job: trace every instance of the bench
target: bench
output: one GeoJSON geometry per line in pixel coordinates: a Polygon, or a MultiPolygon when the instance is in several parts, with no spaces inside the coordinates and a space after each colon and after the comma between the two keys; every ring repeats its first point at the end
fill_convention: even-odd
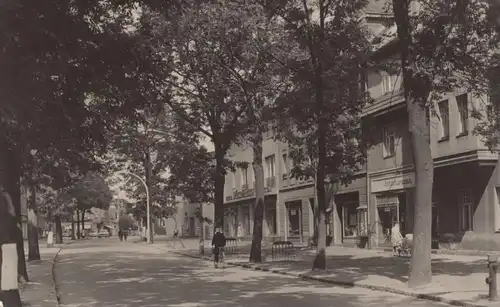
{"type": "Polygon", "coordinates": [[[271,251],[272,253],[272,260],[280,260],[289,261],[295,258],[295,254],[294,251],[295,249],[293,243],[289,241],[276,241],[272,243],[271,251]],[[282,258],[283,259],[279,259],[277,258],[282,258]]]}

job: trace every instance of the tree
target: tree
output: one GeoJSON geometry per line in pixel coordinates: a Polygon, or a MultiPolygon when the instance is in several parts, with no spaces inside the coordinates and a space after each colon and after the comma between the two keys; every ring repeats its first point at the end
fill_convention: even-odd
{"type": "MultiPolygon", "coordinates": [[[[59,156],[101,150],[106,143],[102,131],[113,126],[113,118],[118,114],[132,117],[136,99],[127,93],[127,88],[135,88],[132,66],[137,67],[133,36],[123,30],[130,21],[129,2],[126,7],[117,6],[111,1],[52,1],[43,5],[35,1],[6,1],[0,10],[2,32],[0,40],[3,47],[0,53],[0,62],[4,70],[0,74],[0,93],[4,99],[0,107],[0,136],[2,165],[8,165],[7,174],[1,177],[2,183],[12,196],[16,211],[20,212],[19,187],[23,166],[28,163],[25,159],[31,149],[57,151],[59,156]],[[119,17],[113,18],[111,12],[116,12],[119,17]],[[56,26],[53,20],[59,20],[60,24],[56,26]]],[[[19,264],[21,275],[26,278],[25,262],[22,236],[19,228],[17,232],[19,264]]],[[[20,219],[19,212],[16,219],[20,219]]]]}
{"type": "Polygon", "coordinates": [[[230,147],[236,140],[244,124],[243,118],[246,111],[246,104],[241,98],[234,84],[227,81],[234,77],[226,66],[230,65],[228,54],[233,51],[227,48],[232,44],[227,45],[228,41],[222,42],[217,40],[218,33],[211,28],[214,20],[207,21],[207,17],[218,2],[210,3],[183,3],[182,12],[172,19],[167,19],[162,11],[144,10],[142,21],[141,34],[144,38],[151,64],[153,84],[159,92],[156,96],[163,97],[163,101],[199,134],[207,137],[213,142],[215,151],[215,226],[222,226],[224,215],[223,204],[225,176],[227,167],[225,156],[230,147]]]}
{"type": "MultiPolygon", "coordinates": [[[[184,127],[183,123],[176,114],[164,109],[160,102],[153,107],[146,106],[141,111],[142,115],[137,122],[123,121],[121,131],[112,137],[112,153],[109,158],[111,162],[108,172],[121,172],[125,170],[129,172],[122,175],[126,183],[126,188],[135,199],[145,199],[143,186],[130,173],[136,174],[144,178],[149,192],[154,217],[168,217],[174,214],[175,206],[170,200],[171,194],[167,188],[166,172],[168,159],[172,155],[182,155],[182,152],[172,152],[177,143],[189,143],[196,139],[196,134],[190,133],[189,127],[184,127]]],[[[135,213],[138,218],[146,215],[146,203],[142,201],[137,204],[135,213]]],[[[153,229],[148,224],[148,229],[153,229]]]]}
{"type": "MultiPolygon", "coordinates": [[[[317,214],[318,239],[316,257],[313,264],[313,269],[325,269],[326,265],[325,251],[326,241],[326,183],[347,183],[354,171],[358,169],[363,158],[360,142],[359,115],[367,96],[360,84],[370,50],[366,33],[359,21],[360,11],[366,4],[365,0],[349,1],[328,1],[320,0],[312,2],[302,1],[283,1],[263,2],[270,14],[279,18],[288,34],[287,57],[280,60],[291,77],[291,85],[288,91],[276,102],[277,114],[281,114],[280,123],[281,137],[286,140],[291,149],[292,158],[297,166],[295,170],[296,176],[315,177],[316,195],[315,210],[317,214]],[[306,161],[308,166],[300,167],[306,161]]],[[[282,49],[278,54],[285,54],[282,49]]]]}
{"type": "Polygon", "coordinates": [[[396,49],[401,56],[401,66],[405,99],[409,116],[409,127],[416,178],[416,187],[414,203],[415,209],[414,233],[408,285],[414,287],[429,283],[432,277],[431,264],[431,233],[433,170],[433,159],[431,154],[428,113],[432,113],[432,106],[442,95],[458,89],[473,93],[477,98],[489,93],[488,74],[491,68],[498,66],[498,60],[492,50],[498,50],[498,35],[491,19],[487,18],[490,8],[488,0],[457,1],[418,1],[418,5],[408,0],[392,0],[392,8],[397,29],[396,49]]]}
{"type": "Polygon", "coordinates": [[[113,195],[108,185],[102,176],[96,173],[87,173],[84,177],[79,180],[69,189],[68,193],[72,200],[74,200],[77,206],[75,209],[81,213],[81,220],[82,224],[80,228],[84,229],[84,220],[85,212],[93,208],[97,208],[107,210],[113,198],[113,195]]]}
{"type": "Polygon", "coordinates": [[[201,147],[195,144],[178,143],[174,152],[182,153],[184,154],[174,154],[170,156],[169,163],[170,174],[168,182],[169,189],[175,195],[181,195],[191,203],[198,203],[199,205],[195,212],[195,216],[200,223],[202,230],[200,234],[200,254],[204,255],[204,223],[211,224],[214,222],[205,216],[203,210],[203,205],[213,203],[215,199],[215,175],[214,158],[213,153],[207,152],[206,147],[201,147]]]}

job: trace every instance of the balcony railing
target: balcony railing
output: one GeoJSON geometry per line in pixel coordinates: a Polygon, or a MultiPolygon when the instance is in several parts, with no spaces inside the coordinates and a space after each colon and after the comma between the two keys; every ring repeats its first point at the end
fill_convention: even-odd
{"type": "Polygon", "coordinates": [[[249,186],[248,188],[248,184],[243,184],[242,187],[242,191],[248,190],[249,186]]]}

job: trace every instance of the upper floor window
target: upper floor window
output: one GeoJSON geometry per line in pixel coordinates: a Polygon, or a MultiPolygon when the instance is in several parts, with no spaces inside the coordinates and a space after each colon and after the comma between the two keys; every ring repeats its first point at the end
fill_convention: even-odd
{"type": "Polygon", "coordinates": [[[394,127],[392,126],[387,126],[383,128],[383,156],[384,158],[393,156],[395,153],[395,134],[394,127]]]}
{"type": "Polygon", "coordinates": [[[237,187],[237,181],[236,172],[234,171],[230,173],[232,174],[231,178],[232,176],[233,189],[236,189],[237,187]]]}
{"type": "Polygon", "coordinates": [[[389,93],[393,91],[395,87],[396,76],[390,74],[385,72],[385,73],[382,74],[382,94],[385,94],[389,93]]]}
{"type": "Polygon", "coordinates": [[[438,105],[441,127],[441,139],[445,139],[449,137],[449,105],[448,100],[445,100],[440,102],[439,101],[438,105]]]}
{"type": "Polygon", "coordinates": [[[288,174],[289,170],[288,169],[288,156],[285,152],[282,156],[282,160],[283,166],[282,171],[284,179],[288,174]]]}
{"type": "Polygon", "coordinates": [[[460,191],[458,196],[459,208],[459,226],[461,231],[468,231],[473,230],[473,209],[472,190],[468,189],[460,191]]]}
{"type": "Polygon", "coordinates": [[[265,158],[266,172],[266,176],[267,178],[274,177],[275,175],[275,157],[274,155],[270,155],[265,158]]]}
{"type": "Polygon", "coordinates": [[[459,125],[458,130],[459,134],[463,134],[467,132],[468,130],[468,121],[469,117],[468,102],[468,96],[467,94],[463,94],[456,97],[458,111],[459,113],[459,125]]]}
{"type": "Polygon", "coordinates": [[[242,173],[242,184],[244,188],[248,188],[248,168],[243,168],[241,169],[242,173]]]}

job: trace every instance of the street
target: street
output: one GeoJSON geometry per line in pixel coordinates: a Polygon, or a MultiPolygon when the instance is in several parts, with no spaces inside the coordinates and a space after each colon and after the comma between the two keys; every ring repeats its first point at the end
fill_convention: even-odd
{"type": "Polygon", "coordinates": [[[55,269],[55,275],[62,306],[71,307],[92,307],[96,306],[117,307],[147,306],[151,307],[164,306],[190,307],[195,306],[302,306],[306,305],[315,306],[440,306],[444,305],[393,294],[357,288],[347,288],[300,280],[296,278],[232,267],[216,270],[211,263],[187,257],[176,256],[153,246],[128,242],[120,242],[115,238],[90,240],[66,247],[60,252],[55,269]]]}

